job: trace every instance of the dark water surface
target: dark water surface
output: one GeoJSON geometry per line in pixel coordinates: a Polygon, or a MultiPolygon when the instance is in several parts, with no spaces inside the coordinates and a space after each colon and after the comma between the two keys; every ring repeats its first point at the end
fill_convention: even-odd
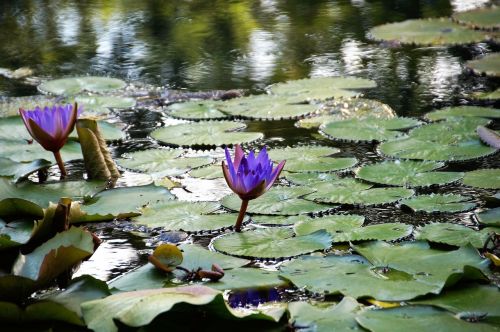
{"type": "MultiPolygon", "coordinates": [[[[452,47],[402,47],[369,41],[365,35],[372,26],[409,19],[449,16],[455,11],[471,9],[492,2],[485,0],[265,0],[258,1],[182,0],[1,0],[0,5],[0,68],[31,67],[37,77],[44,78],[85,75],[113,76],[131,82],[140,82],[171,89],[202,90],[225,89],[246,89],[257,91],[272,83],[308,77],[350,75],[374,79],[379,87],[366,92],[366,96],[387,103],[401,116],[418,116],[432,109],[450,105],[475,104],[467,97],[472,92],[493,90],[499,86],[499,80],[474,75],[465,69],[464,62],[485,53],[499,50],[497,45],[486,43],[452,47]]],[[[106,225],[94,226],[106,241],[90,262],[84,263],[82,272],[107,280],[144,261],[144,253],[156,243],[106,225]]],[[[318,135],[316,130],[296,129],[291,121],[256,122],[249,122],[249,128],[263,132],[269,147],[310,143],[318,143],[341,148],[344,155],[356,157],[364,163],[381,160],[372,144],[334,143],[318,135]]],[[[166,120],[160,114],[138,109],[121,113],[120,119],[128,124],[129,140],[112,148],[115,155],[157,145],[147,138],[147,133],[166,120]]],[[[415,224],[431,221],[444,221],[433,216],[416,218],[393,207],[343,211],[365,214],[368,223],[389,219],[415,224]]],[[[32,95],[37,93],[35,87],[0,76],[0,97],[32,95]]],[[[454,170],[470,170],[499,164],[496,156],[479,162],[455,164],[450,167],[454,170]]],[[[144,180],[139,176],[126,173],[122,185],[137,184],[144,180]]],[[[452,216],[449,220],[470,224],[472,212],[452,216]]],[[[467,189],[466,193],[479,201],[488,193],[467,189]]],[[[451,186],[447,192],[464,192],[465,187],[451,186]]],[[[201,237],[193,240],[206,245],[211,237],[201,237]]],[[[74,163],[73,168],[82,171],[82,163],[74,163]]]]}

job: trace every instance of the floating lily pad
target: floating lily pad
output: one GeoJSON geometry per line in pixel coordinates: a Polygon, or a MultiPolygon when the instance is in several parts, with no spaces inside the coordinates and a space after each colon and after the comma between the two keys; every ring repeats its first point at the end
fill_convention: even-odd
{"type": "Polygon", "coordinates": [[[408,236],[412,234],[413,226],[395,222],[397,223],[385,223],[365,226],[337,232],[332,234],[333,242],[350,242],[372,240],[378,240],[391,241],[400,239],[408,236]]]}
{"type": "Polygon", "coordinates": [[[466,65],[470,68],[475,72],[479,74],[484,74],[488,76],[492,76],[496,77],[500,76],[500,53],[491,53],[477,60],[472,60],[467,62],[466,65]]]}
{"type": "Polygon", "coordinates": [[[383,141],[395,138],[402,135],[401,129],[402,130],[417,126],[422,123],[416,119],[408,118],[378,119],[374,118],[366,118],[364,119],[352,119],[327,123],[320,126],[320,132],[331,139],[337,140],[360,141],[383,141]]]}
{"type": "Polygon", "coordinates": [[[434,121],[445,119],[452,117],[473,117],[496,118],[500,118],[500,109],[488,108],[489,107],[466,106],[460,106],[456,107],[452,107],[446,108],[428,113],[424,116],[429,120],[434,121]]]}
{"type": "MultiPolygon", "coordinates": [[[[254,214],[283,215],[294,215],[310,213],[316,213],[329,210],[335,208],[335,205],[321,204],[316,203],[300,198],[314,191],[312,188],[300,187],[275,187],[257,199],[251,201],[248,206],[247,213],[254,214]]],[[[225,207],[235,211],[239,211],[241,203],[240,199],[236,194],[232,194],[223,198],[222,203],[225,207]]]]}
{"type": "Polygon", "coordinates": [[[34,172],[48,167],[52,165],[52,162],[42,159],[33,160],[32,162],[23,163],[17,162],[7,158],[0,157],[0,176],[12,177],[13,181],[16,182],[20,179],[25,177],[34,172]]]}
{"type": "Polygon", "coordinates": [[[500,207],[496,208],[480,212],[481,213],[476,213],[476,216],[479,222],[480,223],[484,225],[491,226],[500,226],[500,207]]]}
{"type": "Polygon", "coordinates": [[[355,318],[362,306],[354,299],[350,297],[344,297],[340,303],[327,306],[328,302],[321,305],[312,305],[306,302],[293,302],[288,304],[288,310],[290,314],[290,323],[296,330],[304,332],[317,332],[340,331],[362,331],[361,327],[357,324],[355,318]]]}
{"type": "Polygon", "coordinates": [[[111,189],[99,193],[88,200],[81,206],[82,211],[87,214],[74,222],[102,221],[109,220],[116,218],[125,218],[140,215],[139,208],[149,205],[161,203],[175,198],[166,188],[153,185],[145,185],[147,186],[126,187],[111,189]]]}
{"type": "Polygon", "coordinates": [[[360,98],[342,98],[327,102],[320,111],[317,116],[309,117],[300,120],[295,123],[297,127],[309,129],[319,127],[321,124],[329,122],[351,119],[361,119],[369,117],[371,118],[386,119],[393,118],[397,115],[388,105],[376,100],[360,98]]]}
{"type": "Polygon", "coordinates": [[[282,160],[286,160],[285,169],[289,172],[332,172],[348,168],[354,166],[357,162],[357,158],[335,158],[330,156],[340,151],[339,149],[319,146],[301,146],[299,147],[289,147],[278,149],[273,149],[269,151],[269,157],[273,160],[277,162],[282,160]]]}
{"type": "Polygon", "coordinates": [[[28,242],[31,237],[34,226],[34,222],[31,220],[20,220],[14,221],[7,223],[0,219],[0,250],[13,247],[17,247],[28,242]]]}
{"type": "Polygon", "coordinates": [[[401,204],[407,206],[414,212],[441,213],[453,213],[467,211],[471,210],[476,207],[476,204],[471,202],[469,197],[455,194],[431,194],[429,195],[421,195],[401,201],[401,204]]]}
{"type": "Polygon", "coordinates": [[[364,297],[370,297],[382,301],[399,301],[408,300],[428,293],[439,294],[443,288],[464,276],[486,278],[479,272],[487,269],[488,260],[482,260],[477,251],[469,246],[453,251],[442,251],[429,248],[428,244],[421,242],[392,245],[378,241],[359,245],[354,248],[364,257],[356,255],[316,257],[311,256],[301,257],[293,261],[284,263],[280,268],[280,275],[289,280],[296,286],[314,292],[321,293],[326,292],[335,294],[339,293],[357,298],[364,297]]]}
{"type": "Polygon", "coordinates": [[[345,178],[323,183],[319,183],[315,185],[316,192],[309,194],[303,198],[317,202],[368,206],[371,205],[377,205],[393,203],[405,198],[413,197],[414,191],[410,189],[397,187],[393,188],[374,188],[370,185],[351,178],[345,178]]]}
{"type": "Polygon", "coordinates": [[[379,147],[380,152],[391,157],[409,159],[417,159],[443,161],[464,160],[477,158],[489,155],[495,152],[496,150],[487,146],[480,141],[476,131],[477,126],[485,125],[490,121],[486,119],[473,117],[457,118],[452,120],[444,121],[423,126],[410,131],[408,138],[399,139],[382,143],[379,147]]]}
{"type": "Polygon", "coordinates": [[[283,287],[288,285],[287,281],[281,279],[276,271],[271,271],[254,268],[246,268],[238,268],[226,271],[224,277],[217,282],[211,282],[205,283],[206,286],[223,291],[226,290],[242,290],[249,289],[253,291],[256,289],[267,289],[275,287],[283,287]]]}
{"type": "Polygon", "coordinates": [[[444,163],[425,161],[398,161],[388,161],[380,163],[363,166],[357,172],[356,176],[361,179],[371,182],[389,185],[409,187],[416,187],[436,185],[441,185],[457,181],[463,177],[463,173],[457,172],[435,172],[435,170],[444,166],[444,163]]]}
{"type": "Polygon", "coordinates": [[[142,215],[136,218],[137,223],[145,225],[149,227],[161,227],[166,230],[176,230],[189,232],[210,231],[220,230],[234,225],[237,218],[237,214],[223,213],[213,213],[221,209],[221,205],[216,202],[194,202],[172,201],[168,201],[161,204],[157,204],[141,209],[142,215]]]}
{"type": "Polygon", "coordinates": [[[134,107],[136,103],[135,99],[130,97],[110,96],[104,96],[95,95],[91,96],[78,96],[74,99],[78,104],[78,105],[82,107],[84,116],[93,115],[99,116],[100,115],[105,115],[109,113],[111,109],[128,109],[134,107]]]}
{"type": "Polygon", "coordinates": [[[338,233],[351,230],[362,226],[364,222],[365,217],[358,215],[330,215],[325,217],[317,218],[310,218],[303,220],[299,222],[294,225],[294,230],[297,235],[304,235],[309,234],[321,229],[324,229],[333,236],[338,233]]]}
{"type": "Polygon", "coordinates": [[[394,330],[394,326],[399,330],[403,330],[409,332],[416,332],[433,330],[437,327],[442,331],[467,331],[471,332],[494,331],[499,331],[495,323],[490,324],[487,322],[469,322],[448,312],[431,307],[419,306],[407,306],[403,307],[381,310],[367,310],[358,315],[356,319],[359,324],[370,331],[375,332],[382,332],[394,330]]]}
{"type": "Polygon", "coordinates": [[[263,138],[262,133],[252,132],[240,132],[246,127],[245,123],[225,121],[218,122],[212,121],[207,122],[189,123],[170,126],[157,129],[150,133],[152,137],[166,144],[177,146],[191,146],[195,145],[210,146],[217,146],[247,143],[263,138]]]}
{"type": "Polygon", "coordinates": [[[86,76],[88,77],[78,77],[58,79],[45,82],[38,86],[38,88],[41,92],[58,95],[74,95],[83,91],[96,92],[105,92],[125,88],[125,82],[121,80],[107,77],[86,76]]]}
{"type": "Polygon", "coordinates": [[[354,91],[349,91],[351,90],[371,88],[377,87],[374,81],[362,78],[354,77],[319,77],[317,78],[313,78],[290,81],[273,85],[269,89],[272,94],[280,96],[288,96],[303,100],[325,99],[335,97],[350,97],[358,94],[354,91]]]}
{"type": "Polygon", "coordinates": [[[286,119],[296,119],[298,118],[314,112],[318,109],[318,106],[306,103],[296,103],[302,100],[291,97],[287,97],[264,95],[235,98],[225,102],[222,105],[221,111],[229,115],[253,119],[275,120],[286,119]]]}
{"type": "Polygon", "coordinates": [[[117,164],[123,167],[149,173],[156,177],[173,176],[177,176],[185,173],[192,169],[211,164],[214,160],[210,157],[187,157],[183,156],[184,152],[183,150],[164,149],[151,149],[147,150],[128,153],[123,155],[122,158],[116,160],[117,164]]]}
{"type": "Polygon", "coordinates": [[[415,238],[418,240],[425,240],[433,242],[443,243],[456,246],[464,246],[469,243],[476,248],[482,248],[489,235],[490,229],[486,228],[480,231],[476,231],[468,227],[459,224],[443,223],[431,223],[422,227],[418,227],[415,231],[415,238]]]}
{"type": "Polygon", "coordinates": [[[472,28],[486,29],[487,30],[500,29],[500,7],[492,6],[493,7],[481,8],[477,9],[468,11],[455,13],[452,17],[454,20],[461,24],[466,25],[472,28]]]}
{"type": "Polygon", "coordinates": [[[473,99],[486,100],[495,100],[500,99],[500,88],[499,88],[494,91],[488,92],[482,92],[474,93],[472,96],[473,99]]]}
{"type": "Polygon", "coordinates": [[[245,257],[270,258],[283,258],[297,256],[315,251],[327,249],[331,246],[331,237],[326,231],[322,230],[303,236],[294,236],[293,230],[284,228],[268,228],[266,229],[259,229],[238,233],[227,234],[214,239],[212,243],[214,249],[221,252],[233,255],[245,257]]]}
{"type": "Polygon", "coordinates": [[[303,215],[286,216],[276,215],[253,215],[251,218],[251,222],[257,224],[263,225],[284,226],[294,225],[303,221],[309,221],[314,219],[311,216],[303,214],[303,215]]]}
{"type": "Polygon", "coordinates": [[[368,37],[374,40],[379,41],[397,42],[402,44],[421,45],[452,45],[469,44],[479,42],[489,38],[484,32],[469,29],[446,18],[435,18],[433,19],[423,19],[407,20],[402,22],[392,23],[377,26],[369,30],[368,37]]]}
{"type": "Polygon", "coordinates": [[[216,164],[205,167],[198,168],[189,172],[190,176],[195,178],[206,179],[210,180],[224,177],[223,174],[222,169],[220,164],[216,164]]]}
{"type": "Polygon", "coordinates": [[[42,107],[52,105],[55,103],[55,98],[49,96],[45,96],[35,95],[36,96],[18,97],[13,97],[0,100],[0,117],[8,117],[15,116],[19,115],[19,109],[22,108],[27,110],[34,109],[38,106],[42,107]]]}
{"type": "Polygon", "coordinates": [[[465,173],[464,180],[463,178],[463,183],[468,186],[479,188],[490,189],[500,189],[500,169],[481,169],[465,173]]]}
{"type": "Polygon", "coordinates": [[[333,173],[290,173],[285,171],[281,174],[284,175],[287,180],[294,184],[308,186],[318,183],[326,182],[340,179],[339,177],[333,173]]]}
{"type": "Polygon", "coordinates": [[[221,106],[222,102],[218,102],[211,100],[204,100],[202,101],[190,101],[182,103],[178,103],[171,105],[167,108],[168,114],[175,118],[178,118],[190,120],[208,120],[223,119],[228,117],[228,115],[221,111],[221,106]]]}
{"type": "MultiPolygon", "coordinates": [[[[8,158],[18,162],[30,162],[39,159],[43,159],[55,162],[53,153],[43,149],[38,143],[24,140],[20,140],[0,139],[0,157],[8,158]]],[[[60,151],[63,161],[65,162],[82,158],[81,148],[79,143],[74,141],[68,141],[60,151]]]]}

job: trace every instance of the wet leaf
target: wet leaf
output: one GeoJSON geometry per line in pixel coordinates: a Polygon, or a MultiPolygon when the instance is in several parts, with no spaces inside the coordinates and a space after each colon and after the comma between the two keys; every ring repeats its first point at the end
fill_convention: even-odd
{"type": "Polygon", "coordinates": [[[74,95],[83,91],[94,92],[106,92],[121,89],[125,86],[125,82],[121,80],[107,77],[87,76],[85,77],[78,77],[58,79],[45,82],[38,86],[38,89],[43,93],[59,95],[74,95]]]}
{"type": "Polygon", "coordinates": [[[128,109],[134,107],[137,101],[133,98],[128,97],[112,96],[104,96],[94,95],[90,96],[80,95],[75,98],[75,101],[82,107],[83,111],[82,116],[101,116],[106,115],[110,113],[110,109],[128,109]]]}
{"type": "Polygon", "coordinates": [[[222,102],[218,102],[211,100],[201,100],[197,101],[191,101],[180,103],[176,103],[172,105],[168,106],[167,110],[168,114],[175,118],[185,119],[190,120],[207,120],[224,119],[228,117],[228,115],[221,111],[222,107],[222,102]]]}
{"type": "Polygon", "coordinates": [[[475,73],[480,74],[484,74],[487,76],[491,76],[496,77],[500,76],[500,53],[499,52],[495,53],[490,53],[479,59],[466,62],[467,67],[471,68],[475,73]]]}
{"type": "Polygon", "coordinates": [[[2,250],[13,247],[17,247],[28,242],[31,237],[34,226],[33,220],[18,220],[7,223],[0,218],[0,250],[2,250]]]}
{"type": "Polygon", "coordinates": [[[432,121],[443,120],[453,117],[472,117],[495,118],[500,118],[500,109],[488,108],[489,107],[467,106],[460,106],[456,107],[450,107],[434,111],[426,114],[424,117],[432,121]]]}
{"type": "Polygon", "coordinates": [[[333,181],[340,179],[336,174],[332,173],[290,173],[285,170],[282,174],[287,180],[294,184],[298,185],[309,186],[313,186],[318,183],[333,181]]]}
{"type": "Polygon", "coordinates": [[[468,186],[479,188],[490,189],[500,189],[500,169],[480,169],[465,173],[464,180],[463,178],[463,183],[468,186]]]}
{"type": "Polygon", "coordinates": [[[479,222],[480,223],[484,225],[491,226],[500,226],[500,207],[496,208],[495,208],[480,212],[475,214],[479,222]]]}
{"type": "Polygon", "coordinates": [[[164,272],[171,272],[178,266],[183,262],[183,256],[182,252],[176,245],[167,243],[163,243],[157,247],[149,257],[149,261],[158,269],[164,272]]]}
{"type": "Polygon", "coordinates": [[[14,161],[9,158],[0,157],[0,176],[12,177],[12,181],[16,182],[21,179],[26,177],[32,173],[39,170],[44,169],[52,165],[52,162],[48,161],[44,159],[37,159],[30,162],[23,163],[14,161]]]}
{"type": "Polygon", "coordinates": [[[473,247],[479,248],[483,247],[489,235],[491,228],[486,228],[480,231],[476,231],[468,227],[459,224],[443,223],[432,223],[415,229],[415,238],[418,240],[426,240],[433,242],[443,243],[456,246],[464,246],[470,243],[473,247]]]}
{"type": "Polygon", "coordinates": [[[294,230],[297,235],[304,235],[309,234],[321,229],[324,229],[334,237],[338,233],[352,230],[352,229],[361,227],[363,225],[365,218],[359,215],[329,215],[319,218],[307,218],[306,220],[300,221],[294,225],[294,230]]]}
{"type": "Polygon", "coordinates": [[[443,213],[453,213],[467,211],[473,209],[476,205],[475,203],[471,202],[469,197],[456,194],[431,194],[427,195],[421,195],[401,201],[401,204],[408,207],[415,212],[423,212],[432,213],[436,212],[443,213]]]}
{"type": "Polygon", "coordinates": [[[411,225],[407,225],[402,223],[395,222],[393,223],[386,223],[371,225],[369,225],[362,227],[353,228],[349,230],[342,230],[332,234],[333,242],[350,242],[372,240],[380,240],[391,241],[400,239],[408,236],[412,234],[413,228],[411,225]]]}
{"type": "Polygon", "coordinates": [[[472,28],[476,28],[488,30],[493,29],[500,29],[500,7],[493,6],[491,7],[481,8],[464,12],[460,12],[453,14],[452,19],[456,21],[461,24],[466,25],[472,28]]]}

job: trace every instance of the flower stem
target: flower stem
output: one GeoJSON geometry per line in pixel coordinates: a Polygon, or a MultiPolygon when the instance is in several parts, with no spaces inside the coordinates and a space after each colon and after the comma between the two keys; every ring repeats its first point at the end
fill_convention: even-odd
{"type": "Polygon", "coordinates": [[[60,152],[61,151],[55,151],[57,152],[53,152],[57,163],[61,173],[61,178],[65,178],[67,174],[64,164],[64,163],[61,157],[60,152]]]}
{"type": "Polygon", "coordinates": [[[248,206],[248,200],[242,200],[242,201],[239,213],[235,226],[235,231],[237,232],[241,232],[241,227],[244,217],[246,211],[248,206]]]}

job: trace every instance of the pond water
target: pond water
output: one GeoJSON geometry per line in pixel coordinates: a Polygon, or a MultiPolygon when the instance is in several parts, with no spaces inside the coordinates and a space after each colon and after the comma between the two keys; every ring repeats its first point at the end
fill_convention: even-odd
{"type": "MultiPolygon", "coordinates": [[[[365,91],[365,97],[379,100],[393,108],[398,115],[417,117],[430,110],[452,105],[475,105],[467,96],[474,92],[495,90],[498,86],[499,80],[475,75],[465,69],[465,62],[482,54],[499,50],[497,45],[488,43],[451,47],[406,47],[369,41],[366,36],[368,30],[376,25],[409,19],[449,16],[455,11],[467,10],[492,2],[483,0],[437,0],[433,1],[371,0],[317,0],[205,1],[63,0],[57,1],[15,0],[0,2],[0,68],[30,67],[38,79],[83,75],[109,76],[158,87],[160,96],[170,90],[212,90],[243,89],[257,93],[270,84],[309,77],[350,75],[372,79],[377,83],[377,88],[365,91]]],[[[164,234],[148,233],[126,222],[118,222],[91,226],[106,240],[93,258],[84,264],[78,274],[88,273],[104,280],[109,280],[142,263],[148,250],[164,239],[164,234]]],[[[333,142],[319,135],[316,130],[294,128],[294,121],[247,121],[248,129],[263,132],[266,138],[258,143],[272,147],[305,144],[321,144],[340,148],[343,156],[354,156],[363,163],[382,160],[373,144],[358,144],[333,142]]],[[[172,119],[144,108],[121,112],[117,118],[127,124],[128,140],[112,146],[114,156],[159,145],[147,136],[157,126],[174,123],[172,119]]],[[[442,216],[414,216],[394,207],[363,209],[368,224],[389,219],[415,225],[430,221],[455,221],[472,225],[471,212],[442,216]]],[[[187,177],[182,180],[185,188],[172,191],[182,200],[216,200],[229,193],[222,180],[203,182],[187,177]]],[[[0,97],[24,96],[37,94],[37,88],[20,80],[13,80],[0,76],[0,97]]],[[[491,191],[470,189],[456,184],[437,190],[431,188],[423,189],[419,193],[438,192],[459,193],[473,196],[480,204],[491,191]]],[[[447,169],[460,171],[499,166],[498,155],[473,162],[451,164],[447,169]]],[[[126,186],[149,182],[148,176],[126,171],[118,185],[126,186]]],[[[190,236],[192,241],[206,246],[212,236],[190,236]]],[[[82,163],[71,163],[70,172],[82,175],[82,163]]],[[[492,102],[483,102],[481,106],[500,106],[492,102]]],[[[357,213],[360,209],[349,209],[345,212],[357,213]]],[[[183,234],[173,234],[178,239],[184,239],[183,234]]]]}

